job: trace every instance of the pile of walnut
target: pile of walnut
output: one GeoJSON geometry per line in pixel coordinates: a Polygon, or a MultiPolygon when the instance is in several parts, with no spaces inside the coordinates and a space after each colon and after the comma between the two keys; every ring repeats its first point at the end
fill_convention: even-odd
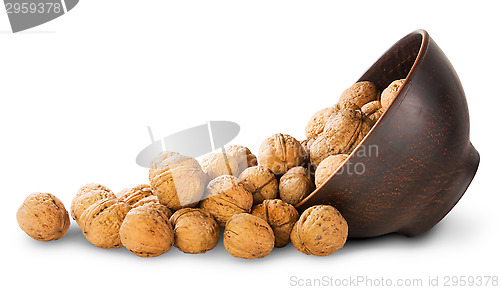
{"type": "MultiPolygon", "coordinates": [[[[217,246],[222,229],[224,247],[232,256],[248,259],[265,257],[275,248],[285,247],[290,241],[296,249],[308,255],[327,256],[343,247],[348,235],[348,224],[334,207],[327,205],[317,205],[309,208],[300,215],[294,207],[328,179],[343,163],[394,99],[404,80],[396,80],[381,93],[371,82],[358,82],[342,93],[339,103],[330,108],[323,109],[314,114],[306,126],[306,140],[300,142],[287,134],[276,134],[264,140],[259,149],[258,158],[246,147],[234,145],[228,147],[221,153],[212,153],[205,156],[200,164],[196,159],[171,152],[163,152],[153,161],[149,174],[150,183],[123,190],[115,194],[107,187],[97,184],[88,184],[79,189],[71,204],[70,215],[79,226],[88,241],[100,248],[118,248],[124,246],[131,252],[142,257],[155,257],[167,252],[174,246],[185,253],[194,254],[204,253],[217,246]]],[[[60,200],[51,194],[36,193],[27,197],[17,212],[18,225],[32,238],[43,241],[57,240],[65,236],[70,224],[69,214],[60,200]]]]}

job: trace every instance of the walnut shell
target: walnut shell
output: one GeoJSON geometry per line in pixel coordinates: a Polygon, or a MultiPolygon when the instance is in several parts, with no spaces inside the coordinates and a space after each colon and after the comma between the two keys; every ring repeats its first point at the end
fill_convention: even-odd
{"type": "Polygon", "coordinates": [[[119,192],[117,195],[118,198],[123,201],[130,205],[131,207],[135,207],[135,204],[139,202],[143,199],[148,197],[153,196],[153,193],[150,186],[146,184],[142,184],[132,188],[125,189],[119,192]]]}
{"type": "Polygon", "coordinates": [[[191,157],[182,155],[176,152],[167,151],[163,151],[157,156],[152,160],[150,174],[156,175],[155,170],[162,170],[166,168],[171,168],[179,166],[192,167],[197,169],[202,170],[201,166],[196,159],[191,157]]]}
{"type": "Polygon", "coordinates": [[[332,107],[328,107],[320,110],[313,114],[309,120],[306,126],[305,130],[305,134],[307,139],[315,138],[323,132],[325,124],[328,119],[335,111],[336,110],[332,107]]]}
{"type": "Polygon", "coordinates": [[[252,214],[266,221],[272,228],[275,238],[275,247],[279,248],[287,245],[290,241],[290,234],[295,222],[299,219],[299,215],[295,207],[278,199],[271,200],[264,200],[264,202],[253,207],[252,214]]]}
{"type": "Polygon", "coordinates": [[[135,203],[134,204],[132,207],[133,208],[141,206],[152,203],[153,204],[160,204],[158,199],[157,196],[153,195],[151,195],[143,198],[135,203]]]}
{"type": "Polygon", "coordinates": [[[343,104],[349,102],[353,103],[360,108],[364,106],[365,104],[375,100],[378,100],[380,93],[376,85],[368,81],[364,81],[362,82],[358,82],[354,84],[343,92],[339,100],[339,104],[343,104]]]}
{"type": "Polygon", "coordinates": [[[197,208],[185,208],[175,212],[170,219],[170,221],[174,228],[175,240],[174,245],[180,250],[185,253],[194,254],[204,253],[214,248],[218,244],[220,233],[220,228],[213,216],[205,210],[197,208]]]}
{"type": "Polygon", "coordinates": [[[315,188],[314,184],[310,177],[307,169],[303,167],[299,166],[291,169],[285,174],[281,178],[279,184],[279,194],[281,199],[285,202],[293,205],[297,204],[310,194],[315,188]]]}
{"type": "Polygon", "coordinates": [[[226,155],[231,156],[231,157],[235,158],[238,164],[238,171],[240,174],[246,169],[250,167],[256,166],[258,165],[257,158],[248,148],[240,145],[231,145],[225,148],[226,155]]]}
{"type": "Polygon", "coordinates": [[[326,158],[319,164],[316,170],[315,175],[315,181],[316,187],[318,187],[328,180],[328,179],[340,166],[347,158],[350,155],[344,154],[336,154],[338,155],[333,155],[326,158]]]}
{"type": "Polygon", "coordinates": [[[190,207],[195,206],[202,197],[207,180],[206,174],[202,170],[200,165],[196,166],[197,161],[189,157],[181,157],[181,155],[174,155],[174,157],[170,157],[166,154],[164,155],[167,156],[163,162],[157,162],[150,170],[149,178],[153,192],[158,198],[159,202],[174,210],[184,207],[190,207]],[[177,158],[185,161],[170,163],[171,158],[177,158]]]}
{"type": "Polygon", "coordinates": [[[286,173],[291,168],[305,164],[306,151],[305,153],[300,143],[296,139],[289,135],[285,134],[276,134],[266,139],[260,144],[258,156],[259,164],[267,168],[275,174],[280,175],[286,173]]]}
{"type": "Polygon", "coordinates": [[[124,220],[119,232],[121,243],[131,252],[141,257],[155,257],[167,252],[171,249],[174,241],[174,233],[171,225],[168,219],[166,219],[164,213],[159,209],[162,207],[168,210],[166,207],[158,204],[154,206],[148,204],[131,209],[127,214],[124,220]]]}
{"type": "Polygon", "coordinates": [[[375,122],[381,117],[385,110],[382,107],[380,101],[372,101],[372,102],[365,104],[361,109],[362,112],[370,119],[374,122],[375,122]]]}
{"type": "Polygon", "coordinates": [[[227,223],[224,233],[223,241],[225,249],[233,256],[246,259],[261,258],[266,256],[271,252],[274,247],[274,234],[272,228],[262,219],[256,216],[245,213],[241,213],[233,216],[227,223]]]}
{"type": "Polygon", "coordinates": [[[296,249],[308,255],[325,256],[329,255],[342,248],[346,241],[348,233],[348,227],[347,223],[338,210],[331,206],[327,205],[317,205],[311,207],[304,211],[294,226],[291,233],[291,239],[292,243],[296,249]]]}
{"type": "Polygon", "coordinates": [[[257,204],[260,203],[266,199],[273,199],[277,197],[278,193],[278,182],[274,174],[263,166],[256,166],[248,168],[241,173],[239,177],[239,183],[243,185],[253,196],[253,204],[257,204]]]}
{"type": "Polygon", "coordinates": [[[205,199],[200,202],[200,208],[201,208],[209,212],[215,219],[220,226],[225,226],[227,222],[233,215],[241,213],[246,213],[250,212],[253,202],[253,197],[251,193],[243,187],[243,185],[239,184],[236,177],[228,175],[222,175],[211,181],[208,185],[205,192],[205,199]]]}
{"type": "Polygon", "coordinates": [[[71,216],[77,223],[81,228],[80,218],[84,211],[93,204],[102,199],[115,198],[114,193],[106,187],[95,183],[92,183],[85,185],[78,190],[76,196],[73,198],[70,211],[71,212],[71,216]]]}
{"type": "Polygon", "coordinates": [[[114,198],[109,199],[102,199],[93,204],[84,211],[80,219],[82,230],[88,241],[100,248],[118,248],[122,246],[119,235],[119,231],[123,221],[127,213],[131,208],[129,204],[114,198]]]}
{"type": "Polygon", "coordinates": [[[368,133],[374,123],[368,117],[358,110],[348,109],[343,109],[334,118],[330,119],[325,126],[325,132],[312,143],[310,149],[310,159],[312,165],[316,168],[320,162],[330,155],[345,154],[352,152],[359,144],[368,133]]]}
{"type": "Polygon", "coordinates": [[[380,100],[382,108],[387,109],[398,94],[405,81],[405,79],[399,79],[401,80],[396,80],[391,83],[388,87],[384,89],[381,95],[381,99],[380,100]]]}
{"type": "Polygon", "coordinates": [[[211,153],[205,156],[202,161],[201,164],[203,170],[207,175],[210,180],[222,175],[231,175],[238,176],[239,174],[238,164],[237,160],[233,157],[223,153],[218,152],[214,153],[211,153]]]}
{"type": "Polygon", "coordinates": [[[64,237],[67,232],[70,225],[69,215],[61,201],[53,195],[48,193],[33,193],[26,198],[18,210],[16,216],[18,224],[23,231],[35,240],[44,241],[56,240],[64,237]]]}

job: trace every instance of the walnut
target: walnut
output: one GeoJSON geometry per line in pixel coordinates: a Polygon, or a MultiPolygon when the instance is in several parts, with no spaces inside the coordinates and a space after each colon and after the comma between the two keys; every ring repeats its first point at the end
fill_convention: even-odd
{"type": "MultiPolygon", "coordinates": [[[[362,82],[358,82],[354,84],[349,88],[344,91],[341,96],[338,103],[343,104],[349,102],[354,104],[361,109],[365,104],[375,100],[378,100],[380,93],[377,87],[373,83],[366,81],[362,82]]],[[[342,109],[346,108],[345,106],[338,109],[342,109]]],[[[358,109],[357,107],[353,109],[358,109]]]]}
{"type": "Polygon", "coordinates": [[[333,114],[334,114],[335,110],[333,107],[329,107],[320,110],[313,114],[309,120],[306,126],[305,130],[305,134],[307,139],[315,138],[323,132],[324,126],[329,117],[333,114]]]}
{"type": "Polygon", "coordinates": [[[352,152],[360,143],[375,123],[371,120],[359,110],[348,109],[344,109],[328,121],[325,127],[325,132],[312,143],[310,149],[310,163],[316,168],[322,160],[331,155],[340,154],[346,154],[352,152]]]}
{"type": "Polygon", "coordinates": [[[264,202],[253,207],[252,214],[266,221],[272,228],[275,238],[275,247],[279,248],[287,245],[290,240],[290,234],[293,226],[299,218],[299,215],[295,207],[278,199],[271,200],[264,200],[264,202]]]}
{"type": "Polygon", "coordinates": [[[84,234],[88,241],[100,248],[118,248],[122,246],[119,235],[119,231],[123,221],[127,213],[131,208],[127,203],[114,198],[108,198],[106,199],[102,199],[93,204],[83,212],[80,218],[81,227],[84,234]]]}
{"type": "Polygon", "coordinates": [[[245,213],[241,213],[233,216],[227,223],[224,233],[223,241],[225,249],[233,256],[246,259],[261,258],[266,256],[271,252],[274,247],[274,240],[275,240],[272,228],[262,219],[256,216],[245,213]]]}
{"type": "Polygon", "coordinates": [[[172,153],[162,153],[152,164],[149,174],[150,183],[154,194],[158,197],[159,202],[174,210],[184,207],[191,207],[196,205],[201,198],[207,181],[207,177],[196,160],[192,158],[172,153]]]}
{"type": "Polygon", "coordinates": [[[289,135],[283,134],[276,134],[262,141],[260,146],[258,156],[259,164],[271,170],[275,174],[280,175],[286,173],[291,168],[302,165],[304,164],[306,155],[300,143],[296,139],[289,135]]]}
{"type": "Polygon", "coordinates": [[[155,257],[167,252],[171,249],[174,241],[174,233],[171,224],[163,212],[169,209],[159,204],[153,206],[149,204],[131,209],[127,214],[119,231],[121,243],[131,252],[141,257],[155,257]],[[162,212],[161,207],[164,208],[162,212]]]}
{"type": "Polygon", "coordinates": [[[347,158],[350,155],[344,154],[339,154],[335,155],[332,155],[324,159],[318,166],[315,173],[315,182],[317,188],[330,178],[330,177],[340,166],[347,158]]]}
{"type": "Polygon", "coordinates": [[[266,199],[273,199],[277,197],[278,193],[278,182],[274,174],[263,166],[256,166],[248,168],[241,173],[239,177],[239,183],[243,185],[253,196],[253,204],[257,204],[260,203],[266,199]]]}
{"type": "Polygon", "coordinates": [[[257,158],[248,148],[240,145],[231,145],[227,147],[226,146],[225,151],[227,155],[232,157],[235,158],[238,163],[238,171],[240,174],[246,169],[250,167],[256,166],[258,165],[257,158]]]}
{"type": "Polygon", "coordinates": [[[362,112],[370,119],[374,122],[375,122],[381,117],[385,110],[381,107],[381,105],[380,101],[373,101],[364,105],[361,109],[362,112]]]}
{"type": "Polygon", "coordinates": [[[388,87],[384,89],[381,95],[381,104],[382,108],[387,109],[394,99],[395,99],[399,92],[405,81],[405,79],[399,79],[401,80],[396,80],[391,83],[388,87]]]}
{"type": "Polygon", "coordinates": [[[185,253],[194,254],[204,253],[214,248],[218,244],[220,232],[219,226],[211,214],[202,209],[196,208],[184,208],[175,212],[170,219],[170,221],[174,228],[175,240],[174,245],[180,250],[185,253]]]}
{"type": "Polygon", "coordinates": [[[103,199],[115,198],[114,193],[106,187],[95,183],[92,183],[85,185],[78,190],[76,196],[73,198],[70,211],[72,217],[77,223],[81,228],[80,218],[83,212],[89,207],[96,202],[103,199]]]}
{"type": "Polygon", "coordinates": [[[238,176],[239,174],[238,164],[237,160],[233,157],[226,154],[217,152],[218,153],[210,153],[204,157],[201,163],[203,170],[208,176],[209,180],[211,180],[221,175],[231,175],[238,176]]]}
{"type": "Polygon", "coordinates": [[[43,241],[57,240],[65,236],[70,225],[69,215],[61,201],[53,195],[48,193],[33,193],[26,198],[18,210],[16,215],[17,221],[21,229],[32,238],[36,240],[43,241]]]}
{"type": "Polygon", "coordinates": [[[291,169],[285,174],[281,178],[279,184],[279,194],[281,199],[285,202],[294,205],[298,204],[301,201],[312,192],[315,188],[314,184],[310,177],[307,169],[303,167],[298,166],[291,169]]]}
{"type": "Polygon", "coordinates": [[[215,219],[220,226],[225,226],[228,220],[234,215],[240,213],[246,213],[250,212],[253,202],[252,194],[239,183],[236,177],[228,175],[222,175],[212,180],[207,186],[205,193],[205,199],[200,202],[200,208],[204,209],[214,216],[215,219]]]}
{"type": "Polygon", "coordinates": [[[346,241],[348,233],[348,224],[335,207],[327,205],[317,205],[311,207],[304,211],[294,226],[291,233],[291,239],[292,243],[296,249],[308,255],[325,256],[329,255],[342,248],[346,241]]]}
{"type": "Polygon", "coordinates": [[[153,193],[150,186],[146,184],[142,184],[132,188],[125,189],[118,193],[117,196],[119,199],[127,203],[132,207],[136,207],[135,205],[140,202],[141,202],[142,199],[148,198],[153,195],[153,193]]]}

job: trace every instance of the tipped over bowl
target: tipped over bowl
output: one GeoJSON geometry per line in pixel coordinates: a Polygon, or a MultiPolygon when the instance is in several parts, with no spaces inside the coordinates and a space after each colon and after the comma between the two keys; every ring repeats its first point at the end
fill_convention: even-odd
{"type": "Polygon", "coordinates": [[[425,30],[417,30],[407,35],[391,47],[358,81],[371,81],[381,89],[387,87],[393,80],[406,79],[397,96],[364,139],[330,178],[296,206],[300,212],[313,205],[328,204],[337,208],[347,220],[349,227],[349,237],[372,237],[394,232],[410,236],[416,236],[429,230],[447,215],[463,195],[476,173],[479,163],[479,154],[469,140],[469,115],[465,94],[458,76],[448,59],[425,30]]]}

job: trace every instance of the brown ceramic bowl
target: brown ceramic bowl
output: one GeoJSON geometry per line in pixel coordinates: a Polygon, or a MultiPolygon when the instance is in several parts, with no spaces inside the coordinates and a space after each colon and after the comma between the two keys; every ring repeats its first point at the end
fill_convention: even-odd
{"type": "Polygon", "coordinates": [[[470,142],[468,106],[460,80],[448,59],[426,31],[418,30],[403,38],[390,48],[358,81],[372,81],[382,90],[394,80],[406,78],[406,82],[393,102],[362,142],[350,155],[341,168],[297,206],[299,212],[315,204],[330,204],[337,208],[347,220],[349,227],[349,237],[372,237],[394,232],[410,236],[415,236],[426,232],[439,222],[454,206],[464,193],[476,173],[479,163],[479,155],[470,142]]]}

